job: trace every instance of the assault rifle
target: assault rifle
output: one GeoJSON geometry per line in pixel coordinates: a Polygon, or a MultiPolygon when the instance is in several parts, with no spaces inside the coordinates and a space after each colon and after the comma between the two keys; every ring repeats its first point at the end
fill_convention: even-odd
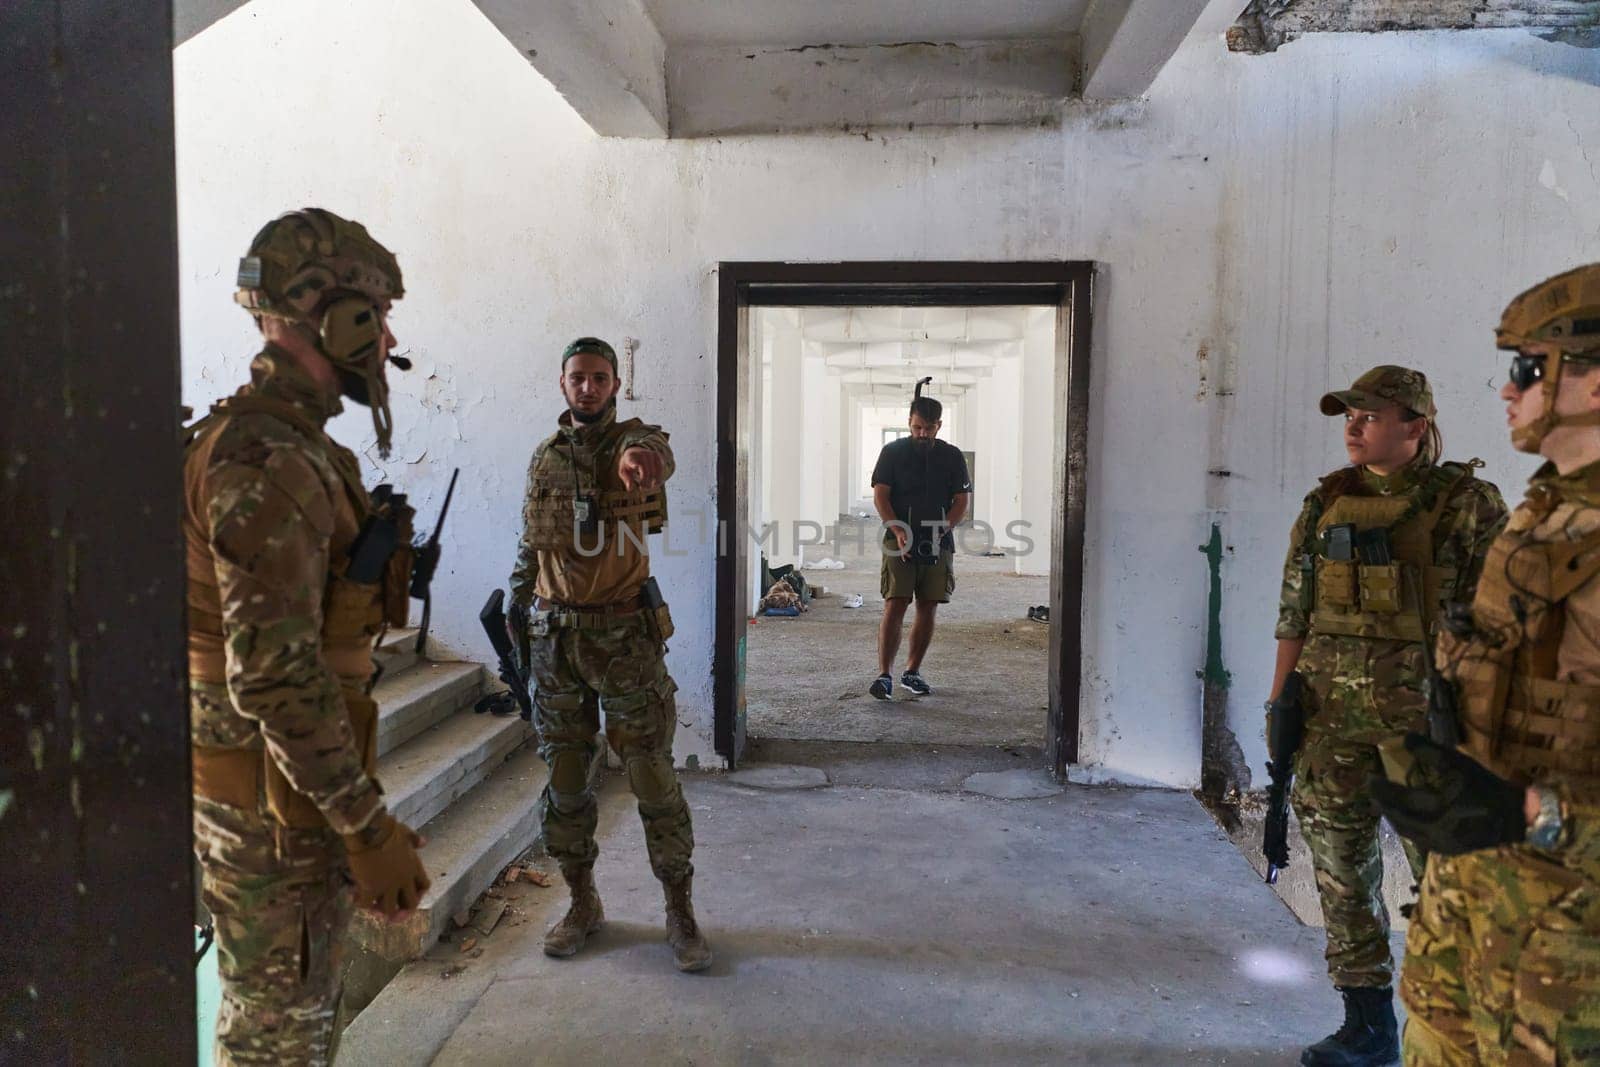
{"type": "Polygon", "coordinates": [[[427,541],[416,547],[409,593],[411,597],[423,600],[423,609],[415,649],[418,655],[423,654],[431,617],[431,583],[441,555],[440,536],[448,512],[459,473],[458,467],[453,472],[442,508],[434,530],[427,541]]]}

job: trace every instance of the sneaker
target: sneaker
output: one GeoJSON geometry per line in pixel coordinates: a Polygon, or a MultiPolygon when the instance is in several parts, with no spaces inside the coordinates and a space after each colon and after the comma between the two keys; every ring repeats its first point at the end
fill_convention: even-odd
{"type": "Polygon", "coordinates": [[[876,678],[869,688],[870,695],[879,700],[891,700],[893,681],[892,676],[887,673],[876,678]]]}
{"type": "Polygon", "coordinates": [[[917,695],[922,696],[931,694],[932,689],[917,671],[906,670],[902,675],[900,681],[901,687],[917,695]]]}

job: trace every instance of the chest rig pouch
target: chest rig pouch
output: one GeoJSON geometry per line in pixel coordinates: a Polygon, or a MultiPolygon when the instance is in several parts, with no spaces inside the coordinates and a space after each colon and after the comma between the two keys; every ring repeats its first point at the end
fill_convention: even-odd
{"type": "Polygon", "coordinates": [[[595,441],[581,444],[562,433],[544,443],[531,473],[523,517],[525,536],[533,549],[563,551],[579,546],[592,552],[603,537],[605,545],[614,545],[621,536],[618,527],[627,526],[637,537],[661,532],[668,518],[665,488],[629,490],[623,487],[615,469],[627,435],[623,432],[645,425],[636,419],[617,424],[609,433],[595,441]]]}
{"type": "Polygon", "coordinates": [[[1566,622],[1567,600],[1600,572],[1600,531],[1578,540],[1545,543],[1533,540],[1525,530],[1507,530],[1491,547],[1473,605],[1472,628],[1463,634],[1442,634],[1438,649],[1441,671],[1456,684],[1461,711],[1462,747],[1497,773],[1517,782],[1528,782],[1553,772],[1600,779],[1600,686],[1556,681],[1558,655],[1566,622]]]}
{"type": "Polygon", "coordinates": [[[1423,642],[1444,601],[1452,597],[1457,576],[1454,568],[1435,566],[1434,532],[1445,505],[1457,483],[1470,475],[1470,468],[1447,467],[1406,495],[1374,496],[1353,492],[1341,494],[1327,506],[1317,525],[1318,550],[1313,558],[1314,590],[1311,629],[1319,634],[1423,642]]]}

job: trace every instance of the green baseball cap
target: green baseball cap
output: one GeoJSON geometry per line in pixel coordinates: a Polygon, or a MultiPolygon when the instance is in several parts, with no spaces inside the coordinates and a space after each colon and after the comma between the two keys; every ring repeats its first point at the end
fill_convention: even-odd
{"type": "Polygon", "coordinates": [[[574,356],[580,354],[594,354],[602,356],[610,363],[615,374],[618,368],[618,361],[615,351],[607,342],[595,337],[581,337],[568,344],[563,353],[561,363],[563,370],[566,363],[574,356]]]}
{"type": "Polygon", "coordinates": [[[1379,365],[1361,375],[1349,389],[1330,392],[1321,397],[1320,410],[1324,415],[1333,416],[1343,414],[1349,407],[1373,412],[1397,405],[1431,419],[1436,415],[1431,389],[1425,374],[1408,368],[1392,365],[1379,365]]]}

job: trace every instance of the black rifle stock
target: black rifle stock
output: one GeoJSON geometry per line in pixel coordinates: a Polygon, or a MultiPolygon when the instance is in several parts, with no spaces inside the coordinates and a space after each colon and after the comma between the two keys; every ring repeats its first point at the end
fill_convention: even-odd
{"type": "MultiPolygon", "coordinates": [[[[519,706],[521,717],[526,721],[533,721],[533,706],[526,665],[526,655],[519,659],[513,647],[504,609],[504,590],[494,589],[479,614],[480,622],[498,658],[499,669],[498,676],[509,687],[519,706]]],[[[521,616],[522,606],[514,604],[512,610],[514,616],[521,616]]],[[[525,626],[519,626],[519,632],[525,632],[525,626]]]]}
{"type": "Polygon", "coordinates": [[[1300,746],[1304,730],[1303,677],[1297,670],[1289,674],[1278,697],[1270,703],[1267,741],[1270,759],[1267,765],[1270,779],[1268,804],[1263,836],[1263,852],[1267,862],[1266,883],[1275,885],[1278,875],[1289,864],[1288,841],[1289,798],[1293,776],[1293,759],[1300,746]]]}

